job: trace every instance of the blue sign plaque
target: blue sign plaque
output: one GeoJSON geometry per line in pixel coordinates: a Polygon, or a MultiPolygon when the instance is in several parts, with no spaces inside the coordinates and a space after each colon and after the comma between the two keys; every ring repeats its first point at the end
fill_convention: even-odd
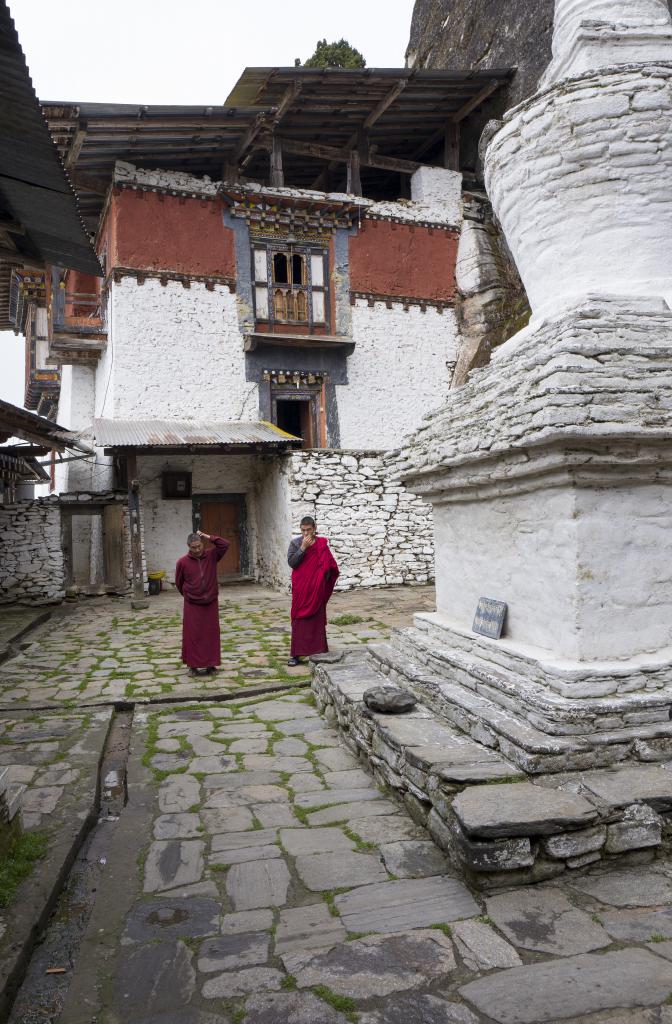
{"type": "Polygon", "coordinates": [[[501,637],[508,606],[503,602],[488,598],[480,598],[478,604],[472,628],[474,632],[497,640],[501,637]]]}

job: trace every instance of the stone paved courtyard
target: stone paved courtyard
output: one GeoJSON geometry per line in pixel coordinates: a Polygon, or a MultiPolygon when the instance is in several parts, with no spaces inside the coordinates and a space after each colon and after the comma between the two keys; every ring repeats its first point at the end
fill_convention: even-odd
{"type": "MultiPolygon", "coordinates": [[[[217,680],[189,680],[178,665],[179,603],[168,593],[135,614],[123,603],[99,600],[59,611],[24,640],[25,649],[1,666],[3,712],[0,760],[26,785],[24,827],[47,836],[49,853],[3,910],[2,958],[9,960],[35,903],[25,896],[54,859],[56,845],[96,805],[95,774],[115,701],[134,706],[119,727],[126,731],[128,802],[110,813],[108,788],[115,788],[108,739],[103,762],[102,808],[87,855],[94,883],[87,898],[71,880],[68,900],[57,907],[8,1020],[15,1024],[50,1021],[74,1024],[320,1024],[360,1020],[360,1024],[531,1024],[560,1021],[600,1024],[672,1024],[672,862],[638,853],[616,871],[576,871],[551,882],[482,894],[471,892],[422,830],[378,785],[316,710],[305,669],[292,678],[284,667],[287,651],[286,596],[247,586],[222,592],[224,662],[217,680]],[[81,935],[75,943],[67,931],[76,916],[81,935]],[[189,699],[169,701],[192,687],[189,699]]],[[[335,649],[357,646],[408,620],[411,608],[431,605],[430,589],[336,595],[329,636],[335,649]]]]}

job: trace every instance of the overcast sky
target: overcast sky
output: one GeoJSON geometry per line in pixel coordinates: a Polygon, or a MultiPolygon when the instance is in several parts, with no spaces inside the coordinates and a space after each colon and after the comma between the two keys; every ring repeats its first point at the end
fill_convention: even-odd
{"type": "MultiPolygon", "coordinates": [[[[115,0],[10,0],[9,4],[37,94],[42,100],[125,102],[143,104],[222,104],[245,66],[293,65],[295,57],[309,58],[319,39],[337,40],[343,37],[363,53],[369,67],[403,67],[414,0],[275,0],[115,0]]],[[[0,331],[1,366],[0,398],[23,405],[23,339],[0,331]]]]}

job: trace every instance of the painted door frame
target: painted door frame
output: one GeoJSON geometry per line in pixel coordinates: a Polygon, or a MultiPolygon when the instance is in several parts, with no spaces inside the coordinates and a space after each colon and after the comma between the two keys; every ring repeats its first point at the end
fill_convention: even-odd
{"type": "Polygon", "coordinates": [[[249,540],[247,518],[247,505],[245,493],[200,493],[192,495],[192,526],[194,531],[200,529],[201,514],[200,507],[203,503],[225,503],[237,505],[237,524],[240,541],[240,575],[249,575],[250,571],[249,560],[249,540]]]}

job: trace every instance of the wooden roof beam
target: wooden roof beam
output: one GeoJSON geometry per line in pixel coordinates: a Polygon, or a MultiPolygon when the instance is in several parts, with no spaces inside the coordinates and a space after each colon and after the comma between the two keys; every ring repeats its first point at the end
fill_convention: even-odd
{"type": "Polygon", "coordinates": [[[76,131],[64,162],[66,171],[75,166],[87,135],[87,130],[86,125],[82,125],[76,131]]]}
{"type": "Polygon", "coordinates": [[[82,190],[89,192],[102,197],[106,196],[108,188],[110,183],[104,179],[100,178],[78,171],[69,171],[70,182],[77,191],[82,190]]]}
{"type": "MultiPolygon", "coordinates": [[[[297,142],[283,137],[282,146],[284,152],[311,157],[337,163],[349,163],[352,150],[342,150],[334,147],[313,143],[297,142]]],[[[422,166],[417,162],[383,155],[379,154],[373,146],[368,153],[359,153],[359,161],[361,165],[408,174],[413,174],[422,166]]],[[[264,148],[270,148],[272,144],[270,139],[263,139],[264,148]]]]}
{"type": "Polygon", "coordinates": [[[25,235],[25,228],[21,223],[11,220],[0,218],[0,232],[4,232],[10,234],[25,235]]]}
{"type": "MultiPolygon", "coordinates": [[[[493,79],[484,86],[481,90],[454,113],[447,118],[447,125],[458,124],[495,92],[504,83],[499,79],[493,79]]],[[[414,159],[418,158],[444,140],[447,126],[442,126],[414,152],[414,159]]]]}
{"type": "Polygon", "coordinates": [[[240,142],[226,162],[227,168],[236,167],[242,169],[251,157],[251,150],[260,133],[267,125],[270,120],[274,126],[277,126],[288,111],[301,90],[301,83],[294,81],[285,91],[274,113],[270,116],[264,111],[257,114],[240,142]]]}

